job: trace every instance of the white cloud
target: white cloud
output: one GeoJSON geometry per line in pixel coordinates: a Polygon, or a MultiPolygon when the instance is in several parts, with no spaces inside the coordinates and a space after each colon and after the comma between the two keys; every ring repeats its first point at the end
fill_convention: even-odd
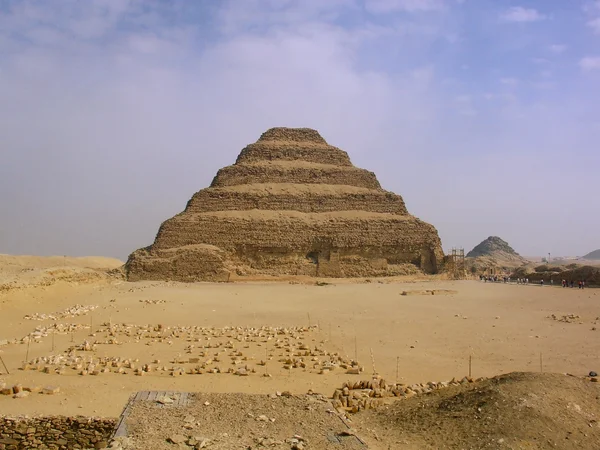
{"type": "Polygon", "coordinates": [[[378,14],[401,11],[413,12],[434,11],[438,11],[444,9],[446,5],[445,0],[365,0],[365,7],[370,13],[378,14]]]}
{"type": "Polygon", "coordinates": [[[593,32],[597,34],[600,34],[600,17],[597,18],[588,22],[587,24],[591,29],[592,27],[593,32]]]}
{"type": "Polygon", "coordinates": [[[297,27],[308,22],[315,23],[324,23],[333,21],[344,11],[353,10],[358,8],[357,0],[304,0],[300,2],[296,2],[273,0],[270,4],[262,0],[223,0],[222,6],[218,11],[217,16],[221,31],[228,33],[245,32],[252,28],[259,27],[277,27],[284,28],[297,27]]]}
{"type": "Polygon", "coordinates": [[[564,52],[567,48],[567,46],[563,44],[554,44],[549,46],[549,50],[554,53],[559,54],[564,52]]]}
{"type": "Polygon", "coordinates": [[[585,57],[580,60],[579,64],[582,69],[586,71],[593,70],[599,70],[600,68],[600,56],[596,56],[592,57],[585,57]]]}
{"type": "Polygon", "coordinates": [[[594,1],[587,2],[583,7],[584,12],[589,13],[587,14],[592,14],[597,12],[600,11],[600,0],[592,0],[594,1]]]}
{"type": "Polygon", "coordinates": [[[535,9],[517,6],[509,8],[506,12],[501,15],[501,19],[505,21],[512,22],[533,22],[537,21],[544,20],[546,17],[535,9]]]}
{"type": "Polygon", "coordinates": [[[506,77],[508,78],[501,78],[500,80],[501,84],[507,85],[509,86],[513,86],[517,85],[519,81],[515,78],[510,78],[506,77]]]}

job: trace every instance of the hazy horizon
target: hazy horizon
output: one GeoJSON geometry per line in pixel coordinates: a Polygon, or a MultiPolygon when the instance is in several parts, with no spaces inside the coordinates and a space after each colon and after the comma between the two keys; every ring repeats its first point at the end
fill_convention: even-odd
{"type": "Polygon", "coordinates": [[[0,205],[0,253],[16,254],[126,257],[131,251],[151,244],[161,222],[182,211],[192,194],[209,185],[219,168],[234,163],[239,151],[271,126],[315,127],[330,144],[346,150],[355,165],[375,172],[383,188],[402,195],[410,213],[437,227],[445,251],[458,246],[468,251],[490,235],[498,235],[523,256],[582,256],[600,247],[599,151],[600,133],[600,0],[493,0],[247,0],[229,1],[55,0],[0,0],[0,205]]]}

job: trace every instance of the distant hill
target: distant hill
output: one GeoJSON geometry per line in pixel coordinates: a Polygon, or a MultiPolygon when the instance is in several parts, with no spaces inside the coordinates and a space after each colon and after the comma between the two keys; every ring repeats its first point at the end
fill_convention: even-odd
{"type": "Polygon", "coordinates": [[[600,260],[600,249],[593,251],[582,257],[582,259],[591,260],[600,260]]]}
{"type": "Polygon", "coordinates": [[[508,243],[499,237],[495,236],[490,236],[471,250],[466,257],[473,258],[488,257],[493,258],[499,261],[512,261],[525,263],[528,261],[519,255],[508,243]]]}

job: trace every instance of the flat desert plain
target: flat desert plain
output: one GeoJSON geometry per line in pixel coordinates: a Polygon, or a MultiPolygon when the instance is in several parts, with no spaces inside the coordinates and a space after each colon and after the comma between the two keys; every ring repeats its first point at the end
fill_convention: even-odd
{"type": "Polygon", "coordinates": [[[513,371],[541,371],[586,375],[590,370],[600,371],[600,290],[484,283],[477,281],[450,281],[437,278],[410,279],[322,280],[330,284],[316,285],[315,280],[235,282],[226,284],[153,282],[127,282],[112,278],[84,279],[21,285],[0,292],[0,343],[0,354],[11,374],[0,365],[0,384],[61,388],[55,395],[32,394],[22,399],[0,394],[0,415],[39,414],[119,416],[131,393],[142,390],[233,393],[318,392],[329,395],[349,379],[368,379],[374,370],[388,381],[410,383],[448,380],[468,375],[470,355],[473,377],[489,377],[513,371]],[[341,366],[356,358],[365,371],[361,375],[349,374],[341,366]],[[80,304],[79,315],[69,314],[68,309],[80,304]]]}

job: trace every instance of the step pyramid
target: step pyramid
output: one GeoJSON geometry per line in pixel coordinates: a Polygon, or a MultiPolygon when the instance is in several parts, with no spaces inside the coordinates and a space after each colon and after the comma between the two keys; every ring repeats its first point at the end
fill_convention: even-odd
{"type": "Polygon", "coordinates": [[[426,273],[436,273],[443,258],[441,243],[436,229],[408,213],[402,197],[382,189],[374,173],[354,166],[346,152],[327,143],[316,130],[305,128],[272,128],[261,135],[258,141],[244,148],[233,165],[220,169],[209,187],[199,191],[190,199],[184,211],[162,224],[152,245],[132,253],[126,264],[126,272],[129,280],[221,281],[230,279],[231,275],[304,275],[324,277],[362,277],[395,275],[406,273],[408,265],[416,266],[426,273]]]}

